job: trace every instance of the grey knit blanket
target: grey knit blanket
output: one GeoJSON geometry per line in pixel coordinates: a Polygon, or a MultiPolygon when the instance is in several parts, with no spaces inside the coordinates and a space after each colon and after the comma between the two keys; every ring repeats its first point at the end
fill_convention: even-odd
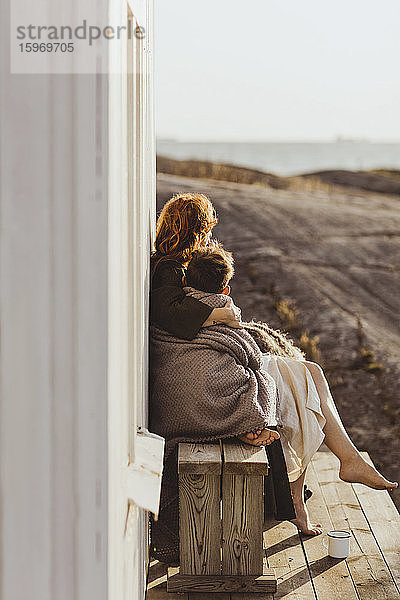
{"type": "MultiPolygon", "coordinates": [[[[177,444],[182,441],[206,442],[237,436],[256,429],[276,424],[276,388],[274,380],[261,370],[262,353],[254,339],[245,329],[236,329],[223,325],[217,325],[210,327],[202,328],[194,340],[179,339],[156,327],[151,326],[150,430],[164,437],[166,441],[165,459],[161,493],[159,521],[151,520],[151,556],[166,563],[179,562],[177,455],[177,444]]],[[[225,306],[227,297],[220,294],[208,294],[185,287],[187,293],[215,308],[225,306]]]]}
{"type": "MultiPolygon", "coordinates": [[[[151,327],[151,430],[166,438],[166,458],[179,441],[211,441],[239,435],[260,428],[276,424],[276,389],[274,379],[261,370],[262,353],[254,339],[245,329],[236,329],[223,325],[217,325],[210,327],[202,328],[194,340],[179,339],[156,327],[151,327]]],[[[209,294],[185,287],[186,293],[215,308],[224,306],[228,297],[220,294],[209,294]]]]}

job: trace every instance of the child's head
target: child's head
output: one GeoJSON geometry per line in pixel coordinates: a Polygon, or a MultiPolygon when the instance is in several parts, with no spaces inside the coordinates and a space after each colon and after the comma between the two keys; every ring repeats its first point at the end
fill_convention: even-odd
{"type": "Polygon", "coordinates": [[[193,252],[207,243],[211,236],[211,231],[217,223],[217,219],[213,205],[206,195],[195,193],[175,194],[164,206],[157,221],[155,247],[156,253],[160,256],[170,256],[184,263],[189,261],[193,252]]]}
{"type": "Polygon", "coordinates": [[[221,245],[215,243],[206,248],[202,248],[193,253],[192,258],[187,267],[185,278],[185,284],[190,287],[203,291],[211,293],[229,293],[229,289],[228,285],[234,274],[233,257],[231,253],[223,249],[221,245]]]}

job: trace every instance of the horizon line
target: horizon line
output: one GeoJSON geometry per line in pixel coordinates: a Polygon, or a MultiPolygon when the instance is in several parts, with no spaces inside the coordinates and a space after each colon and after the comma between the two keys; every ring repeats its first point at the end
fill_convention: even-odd
{"type": "Polygon", "coordinates": [[[256,139],[187,139],[169,136],[161,136],[156,138],[156,142],[185,143],[241,143],[245,144],[280,143],[330,143],[334,144],[339,143],[352,143],[391,144],[400,144],[400,138],[373,138],[351,137],[339,136],[336,138],[294,138],[256,139]]]}

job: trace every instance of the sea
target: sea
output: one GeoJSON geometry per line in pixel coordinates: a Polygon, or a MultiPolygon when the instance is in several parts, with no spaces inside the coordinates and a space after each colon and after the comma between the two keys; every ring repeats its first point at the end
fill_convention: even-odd
{"type": "Polygon", "coordinates": [[[157,154],[176,159],[192,159],[225,163],[252,168],[279,175],[293,175],[318,171],[335,169],[356,170],[366,170],[380,168],[400,170],[400,142],[374,142],[351,140],[340,140],[329,142],[186,142],[162,139],[157,141],[157,154]]]}

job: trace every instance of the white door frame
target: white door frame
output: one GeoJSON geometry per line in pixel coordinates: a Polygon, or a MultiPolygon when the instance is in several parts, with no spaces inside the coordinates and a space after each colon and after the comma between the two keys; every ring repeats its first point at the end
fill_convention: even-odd
{"type": "Polygon", "coordinates": [[[144,37],[132,37],[125,46],[121,43],[110,47],[109,104],[109,363],[108,377],[109,503],[109,600],[144,599],[148,548],[147,509],[157,513],[162,471],[163,439],[147,433],[148,343],[149,296],[149,260],[155,217],[155,169],[152,56],[152,0],[140,0],[128,3],[117,0],[110,3],[110,22],[123,23],[128,17],[144,28],[144,37]]]}

